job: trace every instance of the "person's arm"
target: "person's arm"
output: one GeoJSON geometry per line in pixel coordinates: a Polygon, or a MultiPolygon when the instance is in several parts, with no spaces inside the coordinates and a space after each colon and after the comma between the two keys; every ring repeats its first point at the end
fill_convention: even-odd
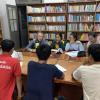
{"type": "Polygon", "coordinates": [[[75,69],[72,74],[72,78],[78,81],[81,81],[81,76],[80,67],[76,69],[75,69]]]}
{"type": "Polygon", "coordinates": [[[33,39],[26,47],[26,49],[31,49],[33,47],[34,49],[35,45],[35,41],[33,39]]]}
{"type": "Polygon", "coordinates": [[[14,68],[14,75],[16,79],[16,83],[18,94],[18,100],[21,100],[22,94],[22,86],[21,73],[21,69],[19,61],[16,59],[16,62],[14,68]]]}
{"type": "Polygon", "coordinates": [[[56,66],[53,66],[53,70],[54,78],[60,79],[64,79],[64,75],[65,76],[63,72],[59,70],[56,66]]]}
{"type": "Polygon", "coordinates": [[[70,48],[70,46],[68,42],[65,47],[65,51],[68,51],[70,48]]]}
{"type": "Polygon", "coordinates": [[[21,100],[22,96],[22,83],[21,76],[17,76],[16,79],[16,83],[18,94],[17,100],[21,100]]]}

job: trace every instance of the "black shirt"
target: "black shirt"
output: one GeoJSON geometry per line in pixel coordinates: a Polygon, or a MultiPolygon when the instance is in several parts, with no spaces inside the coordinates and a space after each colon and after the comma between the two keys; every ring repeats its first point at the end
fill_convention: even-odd
{"type": "Polygon", "coordinates": [[[53,65],[47,64],[40,64],[36,62],[32,61],[30,61],[28,65],[28,73],[27,88],[27,92],[25,98],[25,100],[53,100],[53,80],[56,76],[56,78],[60,78],[61,77],[63,73],[59,70],[58,69],[58,68],[53,65]]]}

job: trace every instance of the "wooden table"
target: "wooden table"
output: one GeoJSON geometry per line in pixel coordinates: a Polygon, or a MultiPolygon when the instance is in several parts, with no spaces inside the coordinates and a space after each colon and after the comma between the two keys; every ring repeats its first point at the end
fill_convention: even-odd
{"type": "MultiPolygon", "coordinates": [[[[59,64],[64,67],[64,68],[68,71],[64,72],[65,76],[66,77],[62,80],[59,79],[54,81],[55,85],[56,96],[57,95],[63,95],[66,99],[64,100],[81,100],[82,94],[82,90],[81,83],[78,82],[72,79],[72,74],[73,70],[74,70],[81,65],[84,59],[83,58],[75,60],[68,60],[68,56],[64,54],[59,55],[55,54],[52,54],[48,60],[48,64],[59,64]]],[[[24,58],[23,62],[23,66],[21,68],[23,76],[24,75],[28,74],[27,73],[27,65],[30,60],[38,61],[37,57],[35,53],[25,52],[23,52],[24,58]]]]}

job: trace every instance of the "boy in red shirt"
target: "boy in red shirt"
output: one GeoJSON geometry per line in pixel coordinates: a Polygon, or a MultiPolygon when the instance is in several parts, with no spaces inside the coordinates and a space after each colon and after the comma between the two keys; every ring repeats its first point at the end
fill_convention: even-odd
{"type": "Polygon", "coordinates": [[[18,99],[22,98],[21,97],[21,86],[22,88],[21,83],[22,85],[21,80],[21,69],[19,61],[16,59],[11,57],[11,54],[13,50],[14,44],[14,42],[10,40],[6,40],[8,39],[4,40],[1,42],[1,47],[3,52],[0,56],[0,100],[12,100],[12,95],[14,90],[15,84],[15,82],[17,87],[18,93],[18,99]]]}

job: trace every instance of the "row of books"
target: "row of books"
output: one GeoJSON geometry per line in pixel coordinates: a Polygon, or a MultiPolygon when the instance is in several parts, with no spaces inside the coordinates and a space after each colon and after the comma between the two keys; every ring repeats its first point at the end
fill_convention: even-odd
{"type": "Polygon", "coordinates": [[[55,16],[57,17],[53,16],[51,17],[46,17],[47,22],[64,22],[65,20],[65,16],[55,16]]]}
{"type": "MultiPolygon", "coordinates": [[[[56,34],[58,33],[50,33],[52,34],[48,33],[45,33],[44,36],[44,38],[48,40],[49,42],[49,38],[51,40],[55,40],[56,38],[56,34]]],[[[84,33],[80,33],[80,35],[78,37],[79,40],[82,41],[88,41],[89,40],[88,35],[89,34],[84,33]]],[[[29,38],[32,39],[36,39],[37,33],[30,33],[29,38]]],[[[64,34],[62,34],[63,40],[64,38],[64,34]]]]}
{"type": "Polygon", "coordinates": [[[54,34],[46,33],[45,35],[45,39],[55,39],[56,38],[56,34],[54,34]]]}
{"type": "Polygon", "coordinates": [[[32,31],[36,31],[34,30],[38,31],[36,30],[41,31],[47,30],[45,28],[45,25],[28,25],[28,29],[32,31]]]}
{"type": "Polygon", "coordinates": [[[51,26],[53,25],[47,25],[46,27],[47,31],[66,31],[66,27],[63,25],[59,26],[61,25],[57,25],[51,26]]]}
{"type": "Polygon", "coordinates": [[[44,17],[46,16],[37,17],[27,16],[27,21],[30,22],[46,22],[44,21],[51,22],[64,22],[65,20],[65,16],[56,16],[44,17]]]}
{"type": "Polygon", "coordinates": [[[65,6],[49,6],[41,7],[37,7],[27,6],[27,13],[43,13],[47,12],[48,13],[53,13],[51,12],[55,13],[60,12],[58,13],[62,12],[66,12],[65,6]]]}
{"type": "MultiPolygon", "coordinates": [[[[52,34],[48,33],[45,33],[44,36],[44,38],[49,40],[49,39],[53,40],[56,39],[56,34],[58,33],[50,33],[52,34]]],[[[37,35],[37,33],[30,33],[29,36],[30,39],[36,39],[37,35]]],[[[64,34],[62,34],[62,38],[64,39],[64,34]]]]}
{"type": "MultiPolygon", "coordinates": [[[[49,6],[41,7],[37,7],[27,6],[27,13],[50,13],[54,12],[52,13],[62,12],[66,12],[66,7],[64,6],[49,6]]],[[[96,4],[91,4],[77,5],[69,5],[68,8],[68,12],[92,12],[96,10],[96,11],[100,11],[100,2],[96,7],[96,4]]]]}
{"type": "Polygon", "coordinates": [[[65,6],[46,6],[45,8],[46,12],[50,13],[55,12],[55,13],[58,12],[65,12],[66,10],[65,6]]]}
{"type": "MultiPolygon", "coordinates": [[[[45,35],[45,39],[50,39],[52,40],[56,39],[56,34],[58,33],[53,33],[49,34],[51,33],[46,33],[45,35]]],[[[62,39],[64,39],[64,34],[62,34],[62,39]]]]}
{"type": "Polygon", "coordinates": [[[93,29],[93,24],[85,24],[79,23],[81,24],[68,24],[68,31],[92,31],[93,29]]]}
{"type": "MultiPolygon", "coordinates": [[[[65,20],[65,16],[60,16],[54,17],[56,16],[50,17],[46,17],[45,19],[45,16],[37,17],[27,16],[27,21],[30,22],[43,22],[47,21],[48,22],[64,22],[65,20]]],[[[69,14],[68,21],[71,22],[93,22],[94,20],[94,16],[92,15],[75,15],[69,14]]],[[[99,21],[100,23],[100,14],[96,14],[95,21],[99,21]]]]}
{"type": "Polygon", "coordinates": [[[75,15],[69,14],[69,16],[68,21],[71,22],[93,22],[94,20],[94,16],[92,15],[75,15]]]}
{"type": "Polygon", "coordinates": [[[95,11],[96,7],[96,5],[94,4],[92,5],[77,5],[69,6],[68,8],[68,12],[91,12],[95,11]]]}
{"type": "Polygon", "coordinates": [[[37,31],[45,31],[43,30],[50,31],[65,31],[66,29],[66,28],[63,24],[62,26],[58,25],[53,25],[55,26],[50,25],[46,25],[46,28],[45,25],[29,25],[28,28],[29,30],[33,31],[37,30],[35,31],[39,30],[37,31]]]}
{"type": "Polygon", "coordinates": [[[45,22],[45,16],[37,17],[27,16],[27,21],[30,22],[45,22]]]}
{"type": "Polygon", "coordinates": [[[37,7],[27,6],[27,13],[45,13],[45,7],[38,7],[40,8],[37,7]]]}

